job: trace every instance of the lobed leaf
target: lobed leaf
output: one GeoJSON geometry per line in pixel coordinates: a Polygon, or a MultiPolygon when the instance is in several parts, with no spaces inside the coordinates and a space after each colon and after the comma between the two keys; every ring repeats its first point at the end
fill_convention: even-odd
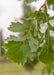
{"type": "Polygon", "coordinates": [[[15,32],[27,32],[29,30],[30,26],[31,25],[25,25],[19,22],[16,23],[12,22],[10,26],[11,27],[8,27],[9,30],[15,32]]]}
{"type": "Polygon", "coordinates": [[[25,43],[21,42],[9,41],[8,43],[4,44],[4,48],[9,50],[6,52],[6,56],[8,56],[8,58],[15,62],[20,63],[24,65],[27,61],[27,58],[30,58],[30,60],[33,60],[34,55],[32,54],[31,50],[27,41],[23,42],[25,43]]]}

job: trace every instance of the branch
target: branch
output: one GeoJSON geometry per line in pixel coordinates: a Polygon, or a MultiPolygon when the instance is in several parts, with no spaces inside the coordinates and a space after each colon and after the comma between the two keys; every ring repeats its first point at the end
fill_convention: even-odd
{"type": "Polygon", "coordinates": [[[44,4],[42,5],[41,6],[39,10],[41,10],[41,8],[43,8],[46,4],[47,0],[45,0],[44,4]]]}

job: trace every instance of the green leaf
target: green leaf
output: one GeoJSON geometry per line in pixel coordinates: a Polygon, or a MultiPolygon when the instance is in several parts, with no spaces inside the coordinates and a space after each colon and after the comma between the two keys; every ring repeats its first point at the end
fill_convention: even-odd
{"type": "Polygon", "coordinates": [[[11,35],[5,40],[10,41],[22,41],[26,40],[26,36],[17,37],[13,35],[11,35]]]}
{"type": "Polygon", "coordinates": [[[30,26],[31,25],[25,25],[21,23],[17,22],[17,23],[12,22],[10,26],[11,27],[8,27],[9,30],[15,32],[27,32],[29,30],[30,26]]]}
{"type": "Polygon", "coordinates": [[[27,61],[27,58],[30,58],[30,60],[33,60],[34,55],[32,53],[30,49],[29,45],[27,41],[23,42],[18,42],[10,41],[4,45],[4,48],[8,50],[6,53],[6,56],[10,59],[15,62],[20,63],[24,65],[27,61]]]}
{"type": "Polygon", "coordinates": [[[49,50],[46,48],[44,48],[41,52],[39,57],[40,61],[46,64],[50,64],[50,63],[54,62],[54,54],[53,50],[52,52],[50,48],[49,50]]]}
{"type": "Polygon", "coordinates": [[[48,43],[48,39],[46,42],[42,47],[39,58],[41,62],[46,63],[44,64],[49,64],[53,62],[54,62],[54,49],[53,51],[54,40],[51,36],[49,39],[50,41],[48,43]],[[49,45],[48,46],[48,44],[49,44],[49,45]]]}
{"type": "Polygon", "coordinates": [[[33,38],[32,34],[30,33],[28,37],[29,39],[28,40],[30,48],[32,52],[36,52],[38,47],[38,40],[33,38]]]}

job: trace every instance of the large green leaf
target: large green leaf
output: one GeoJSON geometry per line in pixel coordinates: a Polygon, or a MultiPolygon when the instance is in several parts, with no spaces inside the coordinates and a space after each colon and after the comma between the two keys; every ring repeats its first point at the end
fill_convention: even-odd
{"type": "Polygon", "coordinates": [[[9,30],[15,32],[27,32],[29,30],[30,26],[31,25],[25,25],[21,23],[17,22],[17,23],[12,22],[10,26],[11,27],[8,27],[9,30]]]}
{"type": "Polygon", "coordinates": [[[27,41],[23,42],[18,42],[10,41],[4,45],[5,49],[8,49],[7,53],[6,51],[6,55],[7,55],[9,59],[13,60],[15,62],[20,63],[24,65],[27,61],[27,58],[30,58],[30,60],[33,60],[34,55],[32,54],[31,50],[27,41]]]}

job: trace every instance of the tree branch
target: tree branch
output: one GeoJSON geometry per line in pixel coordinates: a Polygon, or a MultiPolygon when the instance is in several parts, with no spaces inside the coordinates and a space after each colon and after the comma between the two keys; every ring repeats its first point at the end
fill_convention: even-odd
{"type": "Polygon", "coordinates": [[[47,0],[45,0],[44,4],[42,5],[41,6],[39,10],[41,10],[41,8],[43,8],[46,4],[47,0]]]}

